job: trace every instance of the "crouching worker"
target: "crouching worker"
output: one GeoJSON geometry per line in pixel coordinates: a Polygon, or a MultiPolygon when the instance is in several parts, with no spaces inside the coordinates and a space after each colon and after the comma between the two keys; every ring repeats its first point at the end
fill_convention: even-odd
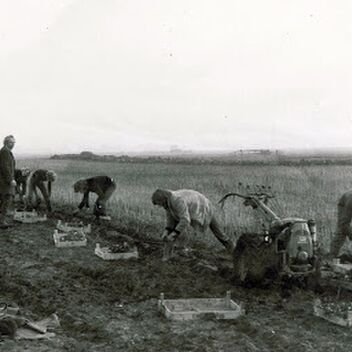
{"type": "Polygon", "coordinates": [[[337,208],[338,212],[337,217],[337,226],[335,234],[330,245],[330,250],[329,259],[337,258],[342,247],[347,237],[352,241],[351,231],[350,226],[352,218],[352,189],[343,194],[340,198],[338,202],[338,206],[337,208]]]}
{"type": "Polygon", "coordinates": [[[24,204],[27,188],[27,184],[28,178],[30,174],[30,169],[24,167],[20,169],[15,169],[15,177],[16,185],[15,192],[17,196],[18,194],[21,203],[24,204]]]}
{"type": "Polygon", "coordinates": [[[79,205],[77,210],[73,213],[78,213],[83,207],[89,208],[89,193],[92,192],[97,194],[98,196],[94,206],[94,214],[98,220],[101,219],[110,220],[110,217],[106,215],[106,203],[112,195],[116,188],[116,184],[112,177],[104,176],[96,176],[91,178],[79,180],[73,185],[75,193],[83,193],[83,198],[79,205]]]}
{"type": "Polygon", "coordinates": [[[57,176],[55,172],[51,170],[39,169],[32,173],[29,177],[28,182],[27,208],[31,209],[32,208],[38,208],[41,202],[40,195],[39,197],[37,188],[40,190],[45,202],[48,213],[52,211],[51,201],[50,203],[52,188],[52,183],[56,180],[57,176]],[[36,199],[34,204],[33,202],[33,195],[36,199]]]}
{"type": "Polygon", "coordinates": [[[163,261],[169,260],[172,255],[174,244],[176,240],[189,224],[196,229],[200,229],[203,233],[209,227],[215,236],[231,254],[234,249],[234,244],[223,232],[215,215],[215,210],[212,204],[205,196],[198,192],[193,190],[180,190],[174,191],[162,189],[157,189],[152,196],[152,204],[163,207],[166,211],[166,226],[161,238],[165,241],[163,261]]]}

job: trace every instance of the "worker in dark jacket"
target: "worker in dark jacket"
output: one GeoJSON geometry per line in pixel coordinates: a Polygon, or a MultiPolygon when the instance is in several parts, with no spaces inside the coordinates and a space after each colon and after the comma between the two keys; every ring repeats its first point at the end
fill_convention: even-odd
{"type": "Polygon", "coordinates": [[[15,144],[15,138],[11,135],[4,138],[3,146],[0,151],[0,228],[4,229],[10,226],[6,221],[6,215],[12,199],[14,195],[16,185],[14,171],[15,173],[15,160],[11,150],[12,150],[15,144]]]}
{"type": "Polygon", "coordinates": [[[30,173],[30,169],[24,167],[20,169],[15,169],[15,178],[16,184],[15,193],[18,194],[20,199],[21,203],[24,203],[24,200],[26,195],[27,187],[27,183],[30,173]]]}
{"type": "Polygon", "coordinates": [[[347,237],[351,240],[352,236],[350,227],[352,218],[352,190],[351,190],[344,193],[339,199],[337,207],[338,212],[337,215],[337,225],[335,234],[331,242],[330,247],[330,255],[331,259],[333,258],[337,258],[342,247],[347,237]]]}
{"type": "Polygon", "coordinates": [[[110,177],[106,176],[96,176],[91,178],[78,180],[73,186],[74,188],[74,192],[79,193],[77,192],[83,193],[83,197],[75,213],[76,213],[84,207],[89,208],[89,193],[92,192],[97,194],[98,196],[94,206],[94,214],[97,218],[108,219],[110,218],[106,214],[106,203],[112,195],[116,188],[116,184],[114,180],[110,177]]]}
{"type": "Polygon", "coordinates": [[[29,176],[28,183],[27,207],[32,208],[37,208],[41,202],[41,200],[38,194],[37,189],[41,191],[43,197],[46,204],[47,211],[51,213],[52,209],[51,203],[50,201],[52,189],[52,183],[56,180],[57,176],[55,172],[51,170],[38,169],[29,176]],[[36,200],[35,204],[33,204],[33,197],[35,194],[36,200]]]}

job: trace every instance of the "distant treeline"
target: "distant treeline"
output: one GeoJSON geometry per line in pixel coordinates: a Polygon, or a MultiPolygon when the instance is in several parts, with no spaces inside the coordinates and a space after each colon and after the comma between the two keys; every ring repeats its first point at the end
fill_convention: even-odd
{"type": "Polygon", "coordinates": [[[342,156],[344,157],[335,156],[331,158],[321,156],[317,157],[301,157],[286,155],[281,155],[274,158],[257,158],[253,159],[239,158],[232,154],[228,154],[212,156],[204,156],[200,155],[194,156],[190,155],[184,156],[169,155],[155,156],[133,156],[123,155],[119,156],[111,155],[98,155],[88,151],[84,151],[79,154],[64,154],[51,156],[51,159],[58,160],[77,160],[105,162],[132,163],[162,163],[185,164],[190,164],[201,165],[205,164],[216,165],[272,165],[293,166],[316,165],[352,165],[352,156],[350,157],[342,156]]]}

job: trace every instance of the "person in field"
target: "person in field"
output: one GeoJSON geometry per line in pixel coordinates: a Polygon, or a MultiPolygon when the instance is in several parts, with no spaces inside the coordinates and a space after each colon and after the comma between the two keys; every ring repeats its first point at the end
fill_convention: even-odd
{"type": "Polygon", "coordinates": [[[3,142],[3,146],[0,151],[0,228],[5,229],[9,227],[9,225],[6,221],[6,216],[15,192],[16,181],[15,180],[15,160],[13,155],[12,150],[15,144],[15,138],[11,135],[5,137],[3,142]]]}
{"type": "Polygon", "coordinates": [[[38,193],[38,189],[39,189],[44,199],[48,213],[52,211],[51,201],[50,201],[52,190],[52,184],[57,178],[56,173],[52,170],[38,169],[29,176],[28,183],[27,208],[31,209],[32,208],[36,208],[40,205],[41,201],[40,197],[38,193]],[[36,199],[34,204],[33,199],[34,195],[36,199]]]}
{"type": "Polygon", "coordinates": [[[85,207],[89,209],[89,194],[90,192],[94,193],[98,196],[94,205],[94,215],[99,219],[104,219],[109,220],[110,218],[106,213],[106,204],[116,189],[116,184],[112,177],[105,176],[97,176],[85,179],[81,179],[74,183],[73,187],[75,193],[83,193],[83,197],[82,200],[78,206],[78,209],[73,213],[77,213],[85,207]]]}
{"type": "Polygon", "coordinates": [[[27,189],[27,182],[30,174],[30,170],[31,169],[24,167],[20,169],[15,169],[15,182],[16,180],[15,194],[19,196],[20,200],[21,203],[24,204],[25,197],[27,189]]]}
{"type": "Polygon", "coordinates": [[[337,258],[339,254],[340,250],[344,243],[347,237],[352,241],[351,231],[350,226],[352,218],[352,190],[351,190],[344,193],[339,199],[337,207],[338,212],[337,217],[337,225],[335,234],[331,242],[330,247],[330,258],[337,258]]]}
{"type": "Polygon", "coordinates": [[[166,213],[166,226],[162,234],[162,238],[165,242],[163,258],[163,261],[169,260],[173,253],[173,247],[179,237],[189,225],[196,229],[204,232],[209,227],[215,236],[226,249],[231,253],[234,251],[234,244],[224,233],[221,228],[218,220],[215,214],[215,209],[211,202],[202,194],[194,190],[190,190],[184,189],[173,191],[165,189],[157,189],[152,195],[152,203],[165,209],[166,213]]]}

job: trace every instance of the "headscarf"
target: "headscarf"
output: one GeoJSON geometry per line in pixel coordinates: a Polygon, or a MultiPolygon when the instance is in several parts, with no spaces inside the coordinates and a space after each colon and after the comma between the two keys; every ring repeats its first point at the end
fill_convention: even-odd
{"type": "Polygon", "coordinates": [[[153,204],[156,205],[160,205],[165,207],[167,204],[168,199],[171,197],[171,192],[168,190],[162,189],[158,189],[152,194],[152,198],[151,199],[153,204]]]}

